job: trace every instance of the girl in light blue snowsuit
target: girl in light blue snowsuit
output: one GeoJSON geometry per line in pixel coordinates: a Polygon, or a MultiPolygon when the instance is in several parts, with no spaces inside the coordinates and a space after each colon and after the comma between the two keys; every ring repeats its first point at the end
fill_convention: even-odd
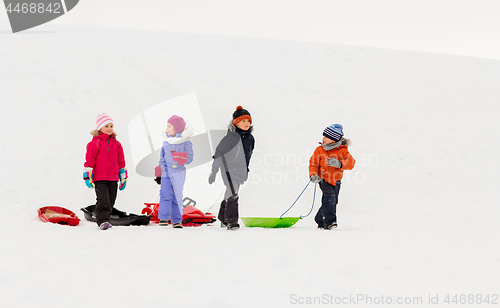
{"type": "Polygon", "coordinates": [[[174,115],[167,122],[166,138],[161,149],[159,164],[161,171],[161,175],[157,177],[157,181],[161,186],[159,208],[158,216],[160,220],[160,225],[167,226],[170,219],[174,228],[182,228],[183,196],[183,189],[186,177],[186,165],[192,163],[194,154],[191,141],[188,140],[192,134],[192,130],[185,122],[182,117],[174,115]]]}

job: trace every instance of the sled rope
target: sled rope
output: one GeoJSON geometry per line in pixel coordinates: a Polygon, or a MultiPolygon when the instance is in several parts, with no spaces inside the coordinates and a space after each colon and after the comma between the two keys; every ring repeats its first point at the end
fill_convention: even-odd
{"type": "MultiPolygon", "coordinates": [[[[299,199],[307,188],[311,182],[311,180],[309,180],[309,181],[303,190],[292,205],[278,218],[282,219],[280,218],[287,213],[295,204],[299,199]]],[[[304,216],[300,216],[300,218],[307,217],[310,213],[308,215],[304,216]]],[[[313,207],[314,205],[314,198],[313,200],[313,207]]],[[[317,189],[315,189],[314,194],[316,190],[317,189]]],[[[311,210],[312,212],[312,207],[311,210]]]]}
{"type": "Polygon", "coordinates": [[[212,205],[206,212],[206,213],[210,212],[210,211],[212,208],[217,202],[222,195],[225,191],[225,189],[218,197],[212,205]]]}
{"type": "Polygon", "coordinates": [[[314,185],[314,189],[313,198],[312,206],[310,211],[307,215],[303,216],[301,214],[300,219],[301,219],[306,217],[310,215],[314,207],[315,197],[316,191],[316,187],[317,189],[316,185],[314,185]]]}

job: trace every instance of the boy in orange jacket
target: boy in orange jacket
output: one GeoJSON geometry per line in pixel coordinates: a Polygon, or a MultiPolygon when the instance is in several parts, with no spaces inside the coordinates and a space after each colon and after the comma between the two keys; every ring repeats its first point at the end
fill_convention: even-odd
{"type": "Polygon", "coordinates": [[[337,228],[336,205],[337,207],[339,193],[344,170],[352,170],[355,164],[355,160],[348,151],[349,139],[344,139],[343,128],[341,124],[334,124],[324,129],[323,135],[323,141],[316,149],[310,159],[309,164],[309,174],[311,182],[319,185],[323,193],[321,206],[315,217],[315,220],[319,229],[328,230],[337,228]]]}

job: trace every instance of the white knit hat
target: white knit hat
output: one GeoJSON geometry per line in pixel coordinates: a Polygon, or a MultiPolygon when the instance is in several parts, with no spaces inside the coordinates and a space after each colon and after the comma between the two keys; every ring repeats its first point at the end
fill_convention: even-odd
{"type": "Polygon", "coordinates": [[[97,129],[98,131],[107,124],[111,123],[112,124],[113,124],[113,120],[105,113],[101,113],[103,114],[99,114],[96,119],[96,123],[97,129]]]}

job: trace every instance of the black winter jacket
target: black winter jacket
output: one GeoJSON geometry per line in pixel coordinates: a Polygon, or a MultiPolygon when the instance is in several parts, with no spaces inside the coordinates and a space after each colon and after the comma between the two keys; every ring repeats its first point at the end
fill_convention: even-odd
{"type": "Polygon", "coordinates": [[[221,169],[224,182],[226,185],[228,182],[227,173],[228,171],[231,181],[242,184],[248,179],[249,166],[255,143],[254,137],[251,133],[253,129],[251,126],[248,131],[244,131],[236,127],[230,122],[226,136],[221,140],[216,149],[215,154],[213,157],[214,161],[212,165],[212,170],[216,170],[221,169]]]}

